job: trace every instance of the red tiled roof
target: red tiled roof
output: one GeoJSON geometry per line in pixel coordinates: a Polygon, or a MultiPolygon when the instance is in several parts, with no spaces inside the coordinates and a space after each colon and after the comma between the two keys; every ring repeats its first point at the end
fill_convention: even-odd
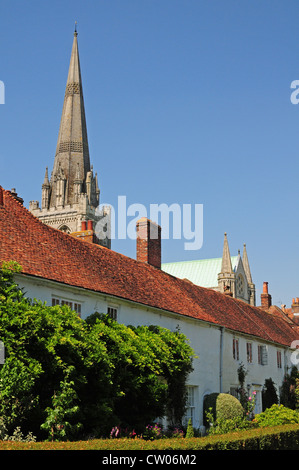
{"type": "Polygon", "coordinates": [[[16,260],[22,267],[22,273],[98,292],[104,293],[125,299],[208,322],[285,345],[289,345],[299,336],[293,323],[287,322],[283,316],[276,313],[272,314],[210,289],[199,287],[186,280],[181,280],[147,264],[135,260],[106,248],[79,240],[43,224],[7,191],[3,191],[3,206],[0,205],[0,261],[16,260]]]}

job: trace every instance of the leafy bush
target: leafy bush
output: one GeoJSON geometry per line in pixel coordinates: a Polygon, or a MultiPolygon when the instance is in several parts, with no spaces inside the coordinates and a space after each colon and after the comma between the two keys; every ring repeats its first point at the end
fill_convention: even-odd
{"type": "Polygon", "coordinates": [[[13,272],[21,269],[13,263],[7,263],[0,271],[0,339],[5,345],[5,363],[0,365],[0,416],[5,417],[8,435],[12,435],[15,429],[21,427],[25,433],[31,431],[38,439],[67,440],[83,438],[87,436],[101,437],[108,435],[114,425],[142,432],[146,425],[158,417],[168,414],[174,425],[180,421],[186,409],[186,379],[192,368],[193,352],[184,336],[178,331],[173,332],[157,326],[132,328],[113,321],[106,315],[93,315],[85,321],[67,306],[48,307],[40,301],[27,299],[13,280],[13,272]]]}
{"type": "Polygon", "coordinates": [[[194,429],[192,424],[192,420],[190,419],[189,418],[186,434],[186,438],[190,438],[194,437],[194,429]]]}
{"type": "Polygon", "coordinates": [[[287,424],[299,423],[299,412],[288,408],[283,405],[274,404],[272,407],[267,409],[263,412],[255,416],[254,421],[261,427],[273,426],[287,424]]]}
{"type": "Polygon", "coordinates": [[[229,394],[221,393],[211,393],[213,394],[206,395],[204,401],[204,422],[205,426],[209,425],[206,414],[210,412],[212,416],[213,421],[224,420],[238,418],[242,418],[244,415],[244,411],[242,406],[238,399],[233,396],[229,394]]]}
{"type": "Polygon", "coordinates": [[[263,411],[268,408],[269,408],[274,404],[278,404],[278,398],[276,388],[274,383],[272,379],[270,378],[265,380],[265,383],[262,392],[262,399],[263,411]]]}
{"type": "MultiPolygon", "coordinates": [[[[10,442],[4,441],[0,442],[0,450],[103,450],[126,451],[137,450],[150,451],[154,450],[159,451],[191,451],[189,464],[196,461],[193,458],[193,451],[200,450],[299,450],[299,427],[297,423],[269,428],[263,428],[253,429],[231,434],[206,436],[201,438],[179,439],[160,439],[156,440],[130,439],[97,439],[85,441],[67,442],[10,442]]],[[[172,452],[173,456],[177,458],[177,454],[172,452]]],[[[174,462],[178,463],[176,459],[174,462]]]]}

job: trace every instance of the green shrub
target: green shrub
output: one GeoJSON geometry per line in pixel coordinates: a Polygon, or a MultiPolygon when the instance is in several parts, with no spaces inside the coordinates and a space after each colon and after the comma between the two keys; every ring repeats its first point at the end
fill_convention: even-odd
{"type": "Polygon", "coordinates": [[[16,442],[0,441],[0,450],[100,450],[105,451],[109,450],[122,451],[140,450],[147,451],[157,450],[158,451],[172,451],[177,450],[188,451],[192,451],[189,463],[196,462],[193,458],[193,451],[200,450],[299,450],[299,428],[298,424],[287,424],[289,425],[278,426],[270,428],[261,428],[248,430],[230,434],[206,436],[201,438],[177,439],[160,439],[156,440],[132,439],[99,439],[71,442],[16,442]]]}
{"type": "Polygon", "coordinates": [[[189,438],[194,437],[194,429],[192,424],[192,420],[190,419],[189,418],[186,434],[186,438],[189,438]]]}
{"type": "Polygon", "coordinates": [[[213,421],[225,420],[227,419],[242,418],[244,415],[244,411],[242,406],[238,399],[233,396],[229,394],[221,393],[213,393],[206,396],[204,400],[204,423],[207,427],[209,423],[206,416],[210,409],[212,414],[213,421]]]}
{"type": "Polygon", "coordinates": [[[255,421],[259,427],[263,427],[280,425],[287,424],[299,423],[299,412],[288,408],[283,405],[274,404],[263,412],[255,416],[255,421]]]}

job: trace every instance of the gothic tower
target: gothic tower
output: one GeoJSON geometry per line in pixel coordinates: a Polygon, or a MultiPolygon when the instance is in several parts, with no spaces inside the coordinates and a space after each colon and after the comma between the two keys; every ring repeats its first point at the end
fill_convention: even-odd
{"type": "Polygon", "coordinates": [[[53,169],[49,180],[47,167],[42,188],[42,194],[41,209],[37,201],[30,201],[29,210],[44,223],[62,231],[73,234],[86,230],[87,225],[94,233],[93,241],[104,246],[110,247],[110,239],[106,236],[110,221],[110,214],[108,206],[99,211],[100,193],[97,175],[93,170],[90,161],[83,93],[77,38],[78,34],[75,29],[66,87],[59,131],[53,169]]]}
{"type": "Polygon", "coordinates": [[[236,276],[234,271],[233,271],[230,253],[227,237],[227,235],[225,232],[224,237],[223,253],[222,260],[221,271],[218,275],[218,287],[220,291],[231,295],[236,298],[236,276]]]}

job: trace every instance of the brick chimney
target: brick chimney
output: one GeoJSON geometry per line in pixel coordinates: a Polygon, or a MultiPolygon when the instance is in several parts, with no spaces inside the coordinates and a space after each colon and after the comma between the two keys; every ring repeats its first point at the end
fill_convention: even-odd
{"type": "Polygon", "coordinates": [[[137,260],[142,262],[147,263],[157,268],[161,269],[161,227],[147,218],[142,218],[136,222],[136,228],[137,233],[136,242],[136,252],[137,260]]]}
{"type": "Polygon", "coordinates": [[[264,282],[263,285],[263,292],[261,295],[261,307],[264,309],[268,310],[272,304],[272,300],[271,296],[268,292],[268,282],[264,282]]]}
{"type": "Polygon", "coordinates": [[[10,190],[12,196],[19,202],[23,205],[24,201],[23,198],[22,198],[19,196],[18,195],[15,188],[12,188],[11,191],[10,190]]]}
{"type": "Polygon", "coordinates": [[[293,313],[299,313],[299,298],[294,299],[293,297],[292,302],[292,306],[291,304],[292,312],[293,313]]]}
{"type": "Polygon", "coordinates": [[[70,235],[74,237],[79,239],[79,240],[91,243],[96,243],[97,241],[96,236],[93,229],[93,223],[92,219],[87,221],[82,221],[81,224],[81,231],[76,232],[72,232],[70,235]]]}
{"type": "Polygon", "coordinates": [[[0,206],[3,206],[4,205],[3,196],[3,189],[0,185],[0,206]]]}

